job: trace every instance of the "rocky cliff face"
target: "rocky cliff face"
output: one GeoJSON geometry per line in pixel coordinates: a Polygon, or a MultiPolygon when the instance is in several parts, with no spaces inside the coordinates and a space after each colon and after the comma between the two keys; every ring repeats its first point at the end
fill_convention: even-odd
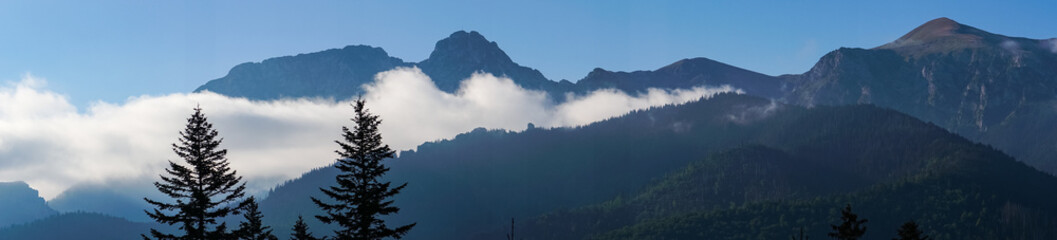
{"type": "Polygon", "coordinates": [[[872,104],[895,109],[934,123],[967,137],[993,145],[1008,152],[1019,159],[1051,172],[1057,172],[1057,162],[1050,157],[1057,153],[1057,140],[1050,136],[1057,134],[1057,128],[1041,126],[1040,122],[1057,122],[1053,117],[1057,107],[1054,102],[1057,91],[1057,55],[1052,47],[1052,39],[1038,40],[997,35],[943,18],[926,23],[897,40],[873,49],[858,49],[842,48],[825,55],[811,70],[803,74],[782,76],[795,87],[784,97],[787,102],[809,106],[816,105],[872,104]],[[1029,139],[1051,141],[1042,144],[1026,143],[1029,139]]]}
{"type": "Polygon", "coordinates": [[[30,222],[39,219],[55,214],[56,211],[48,207],[44,199],[39,196],[37,191],[31,188],[25,182],[0,182],[0,229],[14,224],[18,224],[30,222]]]}

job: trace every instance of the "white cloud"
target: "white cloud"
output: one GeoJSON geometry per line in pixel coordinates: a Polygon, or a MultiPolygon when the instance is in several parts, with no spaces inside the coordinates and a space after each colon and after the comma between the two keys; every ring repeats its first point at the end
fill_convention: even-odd
{"type": "Polygon", "coordinates": [[[1018,43],[1014,41],[1006,39],[999,45],[1004,49],[1008,51],[1013,52],[1015,53],[1020,51],[1020,48],[1018,43]]]}
{"type": "Polygon", "coordinates": [[[1043,39],[1043,43],[1044,47],[1047,47],[1051,52],[1052,53],[1057,53],[1057,38],[1050,38],[1052,39],[1044,40],[1043,39]]]}
{"type": "MultiPolygon", "coordinates": [[[[0,87],[0,181],[26,181],[48,200],[75,184],[113,184],[123,186],[142,184],[138,191],[154,191],[148,187],[167,166],[167,160],[181,161],[169,149],[193,108],[198,104],[224,139],[222,147],[229,149],[230,165],[244,177],[253,191],[261,191],[316,167],[325,166],[333,162],[335,145],[341,126],[348,125],[352,110],[348,103],[325,100],[300,99],[269,101],[253,101],[210,93],[195,93],[132,97],[120,104],[97,102],[81,113],[63,96],[45,89],[44,80],[27,75],[20,82],[0,87]]],[[[477,127],[524,130],[529,122],[544,127],[578,126],[620,115],[633,110],[674,103],[683,103],[722,92],[737,91],[729,87],[668,90],[651,89],[644,94],[633,96],[614,90],[600,90],[581,96],[571,96],[568,102],[556,105],[542,92],[521,89],[509,79],[482,73],[464,81],[458,94],[451,94],[438,90],[429,78],[416,68],[401,68],[379,74],[374,83],[365,86],[369,109],[383,118],[381,129],[385,141],[395,149],[411,149],[424,142],[450,137],[477,127]]]]}

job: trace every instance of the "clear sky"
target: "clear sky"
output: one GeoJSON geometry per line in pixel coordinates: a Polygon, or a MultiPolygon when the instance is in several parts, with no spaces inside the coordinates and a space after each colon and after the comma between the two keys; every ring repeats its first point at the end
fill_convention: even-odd
{"type": "Polygon", "coordinates": [[[1033,38],[1057,38],[1057,1],[876,1],[868,4],[861,1],[444,1],[127,1],[0,1],[0,81],[18,81],[26,72],[48,80],[48,88],[68,96],[74,104],[83,107],[94,101],[121,102],[130,96],[188,92],[209,80],[221,77],[235,64],[359,44],[382,47],[393,56],[415,63],[427,57],[436,41],[458,30],[475,30],[496,42],[518,63],[541,70],[547,78],[579,80],[595,67],[623,71],[655,69],[683,58],[706,57],[770,75],[802,73],[827,52],[842,46],[869,48],[891,41],[930,19],[945,17],[995,33],[1033,38]]]}

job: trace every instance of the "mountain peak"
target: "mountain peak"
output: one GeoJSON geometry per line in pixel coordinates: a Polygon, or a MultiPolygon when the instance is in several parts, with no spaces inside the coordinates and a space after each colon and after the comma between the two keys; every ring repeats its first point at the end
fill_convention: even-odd
{"type": "Polygon", "coordinates": [[[54,209],[49,208],[43,198],[39,197],[38,191],[30,187],[27,183],[19,181],[20,182],[0,182],[0,214],[0,229],[15,224],[28,222],[48,216],[56,213],[54,209]]]}
{"type": "Polygon", "coordinates": [[[490,62],[513,63],[508,55],[499,48],[497,43],[486,39],[483,35],[475,31],[468,32],[461,30],[453,33],[448,37],[437,42],[434,50],[426,61],[442,60],[453,60],[466,63],[477,64],[490,62]]]}
{"type": "Polygon", "coordinates": [[[548,91],[553,90],[557,91],[559,87],[554,82],[547,79],[539,71],[519,65],[511,60],[509,56],[499,48],[497,43],[488,40],[476,31],[458,31],[453,33],[448,37],[437,42],[434,50],[429,58],[417,64],[436,84],[439,89],[448,92],[456,92],[462,80],[470,77],[473,73],[480,72],[492,73],[496,76],[506,76],[522,87],[533,89],[539,89],[548,91]]]}
{"type": "Polygon", "coordinates": [[[935,19],[931,20],[921,25],[894,41],[878,47],[880,49],[892,49],[913,55],[935,52],[946,52],[959,49],[974,48],[982,47],[1002,41],[1004,37],[994,34],[966,25],[960,23],[945,17],[935,19]]]}
{"type": "Polygon", "coordinates": [[[926,41],[949,36],[955,35],[957,30],[961,29],[963,25],[955,21],[945,17],[935,19],[931,20],[909,32],[897,40],[898,41],[916,40],[921,41],[926,41]]]}

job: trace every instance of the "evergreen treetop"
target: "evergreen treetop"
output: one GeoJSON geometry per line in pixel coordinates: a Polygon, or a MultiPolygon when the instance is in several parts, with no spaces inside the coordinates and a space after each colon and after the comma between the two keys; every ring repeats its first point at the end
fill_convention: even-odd
{"type": "Polygon", "coordinates": [[[236,213],[249,202],[241,199],[244,195],[245,185],[230,167],[226,157],[227,150],[219,147],[222,141],[199,107],[195,107],[193,114],[188,119],[184,130],[180,132],[178,143],[171,144],[173,151],[182,159],[185,165],[170,161],[165,173],[160,176],[162,180],[154,184],[159,191],[176,201],[163,201],[144,198],[149,204],[156,206],[153,211],[145,211],[147,215],[159,223],[171,225],[180,225],[179,229],[184,231],[182,235],[163,233],[155,229],[151,229],[151,235],[158,239],[230,239],[234,236],[227,230],[226,224],[217,220],[236,213]]]}
{"type": "Polygon", "coordinates": [[[269,226],[265,226],[262,221],[263,215],[259,210],[259,205],[252,195],[248,200],[245,210],[246,211],[243,215],[246,221],[241,223],[239,229],[234,232],[240,240],[277,240],[278,238],[272,234],[272,231],[269,226]]]}
{"type": "Polygon", "coordinates": [[[379,179],[390,170],[381,161],[395,156],[395,152],[383,143],[378,127],[381,122],[378,116],[370,114],[365,107],[365,100],[359,99],[353,103],[355,116],[351,119],[355,125],[351,130],[347,127],[342,127],[343,139],[335,142],[341,147],[337,152],[339,157],[335,166],[341,173],[336,177],[337,186],[321,189],[321,191],[337,203],[327,203],[313,197],[312,201],[327,213],[316,217],[324,223],[330,224],[335,223],[339,225],[335,238],[340,240],[349,239],[373,240],[387,238],[402,238],[416,223],[392,228],[379,217],[396,213],[400,210],[389,200],[407,186],[407,182],[394,187],[391,182],[383,182],[379,179]]]}
{"type": "Polygon", "coordinates": [[[865,234],[866,228],[864,225],[869,220],[865,219],[859,220],[857,215],[852,212],[851,205],[849,204],[841,211],[841,219],[842,223],[839,225],[831,225],[833,232],[829,233],[828,236],[841,240],[853,240],[860,239],[865,234]]]}
{"type": "Polygon", "coordinates": [[[928,240],[931,239],[920,230],[918,225],[915,221],[911,220],[902,225],[897,231],[898,237],[892,240],[928,240]]]}
{"type": "Polygon", "coordinates": [[[321,240],[321,238],[317,238],[313,236],[309,231],[309,227],[304,221],[303,217],[299,215],[297,220],[292,228],[293,232],[292,232],[290,240],[321,240]]]}

